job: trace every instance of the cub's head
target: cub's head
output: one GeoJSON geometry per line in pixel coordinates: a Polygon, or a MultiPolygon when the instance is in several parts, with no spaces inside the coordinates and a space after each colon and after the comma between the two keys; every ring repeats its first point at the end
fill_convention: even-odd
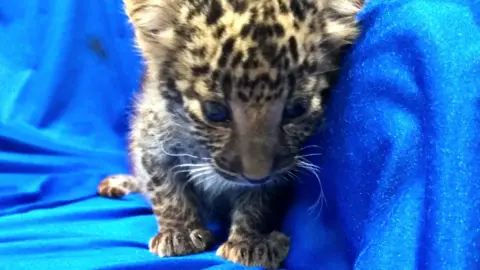
{"type": "Polygon", "coordinates": [[[212,165],[218,174],[229,180],[238,181],[262,182],[293,167],[296,162],[296,157],[302,145],[315,129],[323,114],[325,100],[324,95],[329,87],[328,74],[336,70],[342,47],[353,42],[358,33],[355,17],[361,6],[358,0],[124,0],[127,14],[134,26],[137,44],[147,63],[148,73],[160,83],[159,91],[171,106],[177,106],[194,125],[199,141],[204,142],[213,161],[212,165]]]}

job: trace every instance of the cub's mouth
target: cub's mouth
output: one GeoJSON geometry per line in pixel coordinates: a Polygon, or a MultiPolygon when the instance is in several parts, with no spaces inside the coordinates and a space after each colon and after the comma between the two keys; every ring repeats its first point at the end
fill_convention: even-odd
{"type": "Polygon", "coordinates": [[[239,184],[254,185],[260,185],[265,184],[272,181],[273,177],[270,175],[260,179],[251,179],[243,175],[229,173],[224,171],[220,169],[215,168],[216,173],[218,174],[225,179],[231,181],[233,181],[239,184]]]}
{"type": "Polygon", "coordinates": [[[221,168],[215,164],[211,164],[214,170],[217,174],[223,178],[228,181],[234,182],[241,185],[255,186],[259,186],[271,183],[296,167],[296,160],[292,160],[292,162],[282,164],[283,166],[274,170],[268,175],[264,176],[260,178],[252,178],[247,176],[242,173],[237,173],[231,172],[221,168]]]}

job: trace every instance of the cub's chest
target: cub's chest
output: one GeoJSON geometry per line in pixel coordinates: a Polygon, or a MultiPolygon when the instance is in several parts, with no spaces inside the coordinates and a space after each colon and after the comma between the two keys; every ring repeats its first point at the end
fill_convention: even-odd
{"type": "Polygon", "coordinates": [[[236,189],[232,188],[228,189],[222,189],[220,185],[217,187],[213,186],[207,187],[200,185],[193,185],[192,188],[197,200],[198,207],[202,217],[206,220],[210,221],[214,220],[223,221],[228,221],[231,213],[235,205],[235,201],[242,193],[241,189],[236,189]]]}

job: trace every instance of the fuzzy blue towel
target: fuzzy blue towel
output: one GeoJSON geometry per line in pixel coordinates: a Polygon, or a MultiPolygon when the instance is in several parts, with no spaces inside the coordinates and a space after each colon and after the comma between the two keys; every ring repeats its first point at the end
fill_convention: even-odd
{"type": "MultiPolygon", "coordinates": [[[[323,155],[310,157],[322,170],[319,174],[328,203],[309,209],[318,200],[319,182],[313,175],[305,175],[297,187],[297,198],[285,221],[284,229],[292,238],[292,248],[286,264],[288,269],[480,269],[480,2],[475,0],[371,0],[359,16],[364,33],[346,57],[340,82],[333,95],[325,131],[311,141],[311,153],[321,151],[323,155]]],[[[156,231],[156,222],[146,202],[138,195],[131,195],[119,201],[96,197],[96,185],[105,174],[127,172],[126,137],[129,104],[140,77],[140,59],[133,49],[131,32],[119,1],[55,1],[25,0],[1,2],[0,10],[0,269],[150,269],[243,269],[215,256],[213,251],[192,256],[161,259],[148,252],[147,241],[156,231]]]]}

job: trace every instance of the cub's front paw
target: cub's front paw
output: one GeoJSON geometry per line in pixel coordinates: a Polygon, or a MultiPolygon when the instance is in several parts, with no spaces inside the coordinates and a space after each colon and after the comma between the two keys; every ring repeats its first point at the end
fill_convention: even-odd
{"type": "Polygon", "coordinates": [[[205,229],[198,229],[172,228],[161,229],[161,232],[149,240],[149,251],[161,257],[179,256],[198,253],[206,250],[212,242],[213,238],[211,233],[205,229]]]}
{"type": "Polygon", "coordinates": [[[217,251],[217,255],[234,262],[248,266],[259,266],[268,269],[278,269],[287,256],[289,251],[290,241],[286,235],[275,231],[265,236],[252,236],[230,240],[220,246],[217,251]]]}

